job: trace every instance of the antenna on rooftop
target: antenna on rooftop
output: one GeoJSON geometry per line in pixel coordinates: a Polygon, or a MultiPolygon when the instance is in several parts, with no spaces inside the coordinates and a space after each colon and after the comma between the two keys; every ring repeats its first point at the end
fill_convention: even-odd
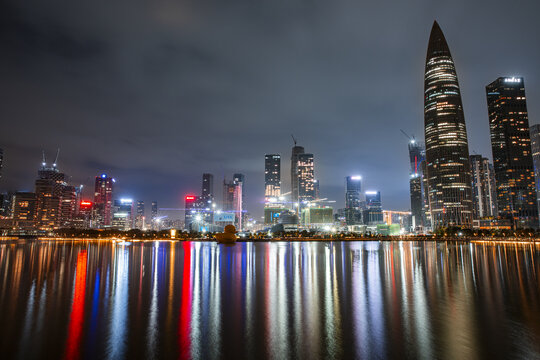
{"type": "Polygon", "coordinates": [[[42,151],[42,166],[45,166],[46,164],[45,153],[43,149],[42,151]]]}

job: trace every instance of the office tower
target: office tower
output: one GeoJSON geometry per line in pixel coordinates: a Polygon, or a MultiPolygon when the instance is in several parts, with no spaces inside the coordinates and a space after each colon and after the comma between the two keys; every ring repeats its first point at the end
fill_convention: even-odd
{"type": "Polygon", "coordinates": [[[424,227],[425,196],[422,178],[423,178],[422,165],[425,159],[425,149],[424,144],[413,139],[408,144],[410,164],[410,187],[411,207],[412,227],[413,231],[424,227]]]}
{"type": "Polygon", "coordinates": [[[114,204],[112,210],[112,220],[111,224],[112,228],[120,230],[129,230],[133,228],[133,199],[123,199],[125,198],[114,200],[114,204]]]}
{"type": "Polygon", "coordinates": [[[237,173],[233,175],[233,182],[235,186],[234,199],[233,197],[234,205],[234,209],[236,216],[236,226],[238,231],[242,231],[245,220],[246,215],[245,208],[244,203],[245,205],[245,194],[244,190],[245,184],[245,175],[237,173]]]}
{"type": "Polygon", "coordinates": [[[361,223],[360,199],[362,178],[359,176],[347,176],[346,179],[345,204],[345,220],[347,225],[353,225],[361,223]]]}
{"type": "Polygon", "coordinates": [[[320,182],[318,179],[314,179],[313,182],[313,192],[314,200],[319,200],[320,198],[320,182]]]}
{"type": "Polygon", "coordinates": [[[137,204],[135,220],[135,228],[141,230],[145,229],[145,208],[144,201],[138,199],[137,204]]]}
{"type": "Polygon", "coordinates": [[[61,215],[62,199],[64,195],[64,187],[68,185],[65,180],[65,174],[60,172],[56,166],[56,161],[52,166],[48,166],[44,161],[41,167],[38,171],[38,178],[35,182],[36,206],[36,213],[35,217],[38,228],[42,230],[51,230],[57,228],[61,225],[61,215]]]}
{"type": "Polygon", "coordinates": [[[92,227],[92,222],[93,204],[91,201],[81,200],[79,204],[79,209],[78,213],[76,217],[75,227],[80,228],[86,229],[92,227]]]}
{"type": "Polygon", "coordinates": [[[480,219],[488,217],[498,217],[497,206],[497,201],[494,170],[492,165],[487,158],[483,157],[480,155],[471,155],[470,159],[472,178],[472,189],[474,210],[473,215],[474,219],[480,219]]]}
{"type": "Polygon", "coordinates": [[[281,156],[278,154],[265,154],[265,203],[268,203],[270,198],[279,198],[281,194],[281,156]]]}
{"type": "Polygon", "coordinates": [[[203,175],[202,184],[202,198],[205,199],[210,200],[213,202],[214,197],[213,176],[213,175],[208,173],[204,173],[203,175]]]}
{"type": "Polygon", "coordinates": [[[105,174],[95,177],[94,209],[94,226],[98,228],[110,227],[112,219],[113,191],[115,179],[110,177],[105,174]]]}
{"type": "Polygon", "coordinates": [[[303,203],[315,200],[314,174],[314,167],[313,154],[301,153],[303,154],[298,154],[298,163],[297,167],[298,177],[298,191],[299,209],[303,203]]]}
{"type": "Polygon", "coordinates": [[[294,204],[299,202],[299,178],[298,165],[299,155],[304,153],[304,148],[300,146],[296,146],[296,141],[295,145],[292,149],[291,160],[291,200],[294,204]]]}
{"type": "Polygon", "coordinates": [[[439,26],[435,21],[431,32],[426,59],[424,97],[425,133],[426,158],[427,194],[431,216],[431,224],[434,230],[442,227],[453,226],[472,227],[472,207],[471,176],[469,164],[469,153],[465,121],[457,76],[453,60],[445,38],[439,26]]]}
{"type": "Polygon", "coordinates": [[[13,217],[14,225],[15,229],[24,230],[29,230],[33,228],[35,220],[36,212],[36,194],[28,192],[16,192],[13,197],[13,217]]]}
{"type": "Polygon", "coordinates": [[[151,218],[152,230],[159,230],[157,225],[158,211],[157,201],[152,201],[151,208],[151,218]]]}
{"type": "Polygon", "coordinates": [[[59,217],[61,227],[70,227],[76,213],[77,205],[77,187],[69,185],[65,185],[62,190],[62,194],[60,212],[60,219],[59,217]]]}
{"type": "Polygon", "coordinates": [[[234,174],[234,180],[230,182],[224,180],[223,197],[223,210],[227,212],[234,212],[235,216],[235,225],[239,232],[242,228],[244,218],[243,213],[243,184],[244,176],[241,174],[234,174]]]}
{"type": "Polygon", "coordinates": [[[510,220],[514,228],[538,228],[538,211],[533,162],[531,151],[528,117],[523,77],[501,77],[486,86],[487,99],[495,177],[497,189],[497,203],[500,218],[510,220]]]}
{"type": "Polygon", "coordinates": [[[13,198],[15,194],[12,192],[6,192],[8,193],[4,193],[0,194],[0,216],[8,217],[12,217],[13,208],[12,203],[13,205],[13,198]]]}
{"type": "Polygon", "coordinates": [[[540,124],[536,124],[531,126],[530,127],[530,133],[531,147],[535,177],[535,187],[537,195],[537,200],[539,211],[540,209],[540,124]]]}
{"type": "Polygon", "coordinates": [[[212,224],[212,211],[208,207],[207,199],[206,201],[202,196],[188,195],[185,198],[185,218],[184,222],[186,230],[191,231],[202,231],[208,228],[208,226],[212,224]]]}
{"type": "Polygon", "coordinates": [[[383,212],[382,208],[381,195],[380,191],[365,191],[366,207],[364,211],[364,221],[365,225],[374,225],[383,223],[383,212]]]}

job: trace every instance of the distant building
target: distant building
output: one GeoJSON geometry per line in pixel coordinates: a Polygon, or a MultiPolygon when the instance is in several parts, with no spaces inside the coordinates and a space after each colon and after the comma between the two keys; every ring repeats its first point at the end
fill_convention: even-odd
{"type": "Polygon", "coordinates": [[[151,208],[151,222],[152,230],[158,231],[159,229],[157,225],[158,209],[157,201],[152,201],[151,208]]]}
{"type": "Polygon", "coordinates": [[[345,208],[344,213],[346,225],[352,225],[361,224],[362,220],[361,218],[360,201],[361,203],[362,180],[361,176],[347,176],[345,180],[346,185],[345,194],[345,208]]]}
{"type": "Polygon", "coordinates": [[[302,153],[298,155],[298,196],[299,208],[302,208],[301,204],[315,200],[314,171],[314,163],[313,154],[302,153]]]}
{"type": "Polygon", "coordinates": [[[485,87],[486,89],[491,138],[497,193],[498,210],[500,218],[510,220],[514,228],[538,228],[538,207],[533,163],[530,140],[528,117],[523,77],[501,77],[485,87]]]}
{"type": "Polygon", "coordinates": [[[93,202],[86,200],[81,200],[79,203],[79,210],[72,222],[73,227],[81,229],[87,229],[92,227],[93,202]]]}
{"type": "Polygon", "coordinates": [[[540,209],[540,124],[537,124],[530,126],[530,131],[531,147],[535,177],[535,187],[537,195],[538,208],[540,209]]]}
{"type": "Polygon", "coordinates": [[[184,226],[187,231],[202,231],[202,229],[206,228],[213,223],[213,217],[212,210],[208,206],[208,201],[201,196],[187,195],[185,198],[185,217],[184,226]]]}
{"type": "Polygon", "coordinates": [[[24,230],[30,230],[34,228],[36,212],[36,194],[29,192],[16,192],[13,197],[13,222],[15,229],[24,230]]]}
{"type": "Polygon", "coordinates": [[[202,193],[201,195],[203,199],[214,201],[214,179],[213,175],[208,173],[204,173],[203,175],[202,182],[202,193]]]}
{"type": "Polygon", "coordinates": [[[380,191],[365,191],[366,204],[366,208],[363,212],[363,219],[365,225],[374,225],[379,224],[384,222],[383,217],[383,212],[382,208],[381,195],[380,191]]]}
{"type": "Polygon", "coordinates": [[[474,219],[480,219],[488,217],[498,217],[497,206],[497,201],[494,170],[493,166],[488,159],[483,157],[480,155],[471,155],[470,159],[472,178],[472,187],[474,210],[474,219]]]}
{"type": "Polygon", "coordinates": [[[282,211],[283,213],[283,207],[271,207],[269,206],[264,208],[264,224],[267,225],[273,225],[279,223],[279,218],[282,211]]]}
{"type": "Polygon", "coordinates": [[[299,155],[304,154],[304,148],[300,146],[295,145],[292,150],[291,159],[291,200],[294,204],[299,202],[299,184],[300,184],[298,167],[299,155]]]}
{"type": "Polygon", "coordinates": [[[281,195],[281,156],[278,154],[265,154],[265,203],[268,203],[270,198],[279,198],[281,195]]]}
{"type": "Polygon", "coordinates": [[[424,144],[413,139],[408,144],[410,167],[410,180],[409,178],[410,186],[411,209],[412,231],[423,229],[425,225],[425,193],[422,179],[423,179],[422,165],[425,160],[425,148],[424,144]]]}
{"type": "Polygon", "coordinates": [[[459,85],[455,65],[445,38],[439,26],[436,21],[432,28],[429,41],[425,67],[424,106],[426,161],[426,171],[424,175],[427,179],[427,188],[426,195],[428,199],[431,218],[431,225],[434,231],[440,227],[459,226],[468,228],[472,227],[472,206],[471,175],[469,165],[469,154],[467,134],[459,85]]]}
{"type": "Polygon", "coordinates": [[[333,215],[333,207],[318,207],[310,206],[302,209],[301,216],[302,214],[302,225],[309,229],[315,229],[333,225],[334,218],[333,215]]]}
{"type": "Polygon", "coordinates": [[[144,201],[138,199],[137,204],[135,220],[135,228],[141,230],[145,229],[145,206],[144,201]]]}
{"type": "Polygon", "coordinates": [[[112,219],[112,228],[120,230],[129,230],[133,228],[133,199],[119,199],[114,201],[112,219]]]}
{"type": "Polygon", "coordinates": [[[62,190],[62,194],[60,210],[60,227],[71,227],[73,219],[75,218],[77,207],[77,187],[69,185],[65,185],[62,190]]]}
{"type": "Polygon", "coordinates": [[[3,150],[4,149],[0,148],[0,179],[2,178],[3,166],[3,150]]]}
{"type": "Polygon", "coordinates": [[[113,190],[115,181],[115,179],[110,177],[105,174],[95,177],[94,209],[94,226],[98,228],[110,227],[112,223],[113,190]]]}
{"type": "Polygon", "coordinates": [[[64,192],[67,185],[65,178],[65,174],[60,172],[54,163],[51,167],[44,162],[38,172],[38,178],[35,182],[36,206],[36,210],[35,217],[38,228],[42,230],[51,230],[60,227],[62,218],[62,200],[65,194],[64,192]]]}

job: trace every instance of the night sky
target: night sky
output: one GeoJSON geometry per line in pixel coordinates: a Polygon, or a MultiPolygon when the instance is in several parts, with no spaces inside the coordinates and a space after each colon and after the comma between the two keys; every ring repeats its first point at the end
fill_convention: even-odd
{"type": "Polygon", "coordinates": [[[224,1],[143,1],[3,0],[0,5],[0,143],[5,159],[0,190],[32,190],[44,148],[50,161],[60,146],[59,169],[72,176],[72,183],[87,185],[86,197],[91,199],[94,176],[105,171],[117,179],[116,195],[149,201],[158,200],[160,207],[182,207],[185,193],[200,194],[202,172],[214,173],[216,197],[221,198],[223,177],[237,172],[246,174],[247,210],[261,217],[264,186],[264,153],[281,153],[283,191],[290,191],[291,132],[315,159],[315,175],[321,182],[321,196],[336,200],[335,209],[344,206],[344,176],[359,174],[365,179],[365,190],[381,190],[384,209],[409,209],[409,198],[407,140],[399,128],[423,140],[423,73],[428,40],[433,20],[437,20],[445,34],[456,65],[463,98],[470,152],[492,157],[484,86],[500,76],[513,75],[525,77],[530,123],[540,123],[540,1],[446,1],[421,0],[398,1],[302,0],[224,1]]]}

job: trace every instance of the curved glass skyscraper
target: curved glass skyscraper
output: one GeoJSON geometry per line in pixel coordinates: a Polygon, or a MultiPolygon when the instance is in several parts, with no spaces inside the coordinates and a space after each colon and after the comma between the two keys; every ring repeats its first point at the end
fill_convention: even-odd
{"type": "Polygon", "coordinates": [[[454,63],[445,38],[438,24],[434,22],[430,36],[426,60],[425,73],[424,113],[425,121],[426,173],[427,193],[432,229],[449,226],[457,226],[470,227],[472,223],[472,205],[471,178],[467,135],[459,86],[454,63]]]}

